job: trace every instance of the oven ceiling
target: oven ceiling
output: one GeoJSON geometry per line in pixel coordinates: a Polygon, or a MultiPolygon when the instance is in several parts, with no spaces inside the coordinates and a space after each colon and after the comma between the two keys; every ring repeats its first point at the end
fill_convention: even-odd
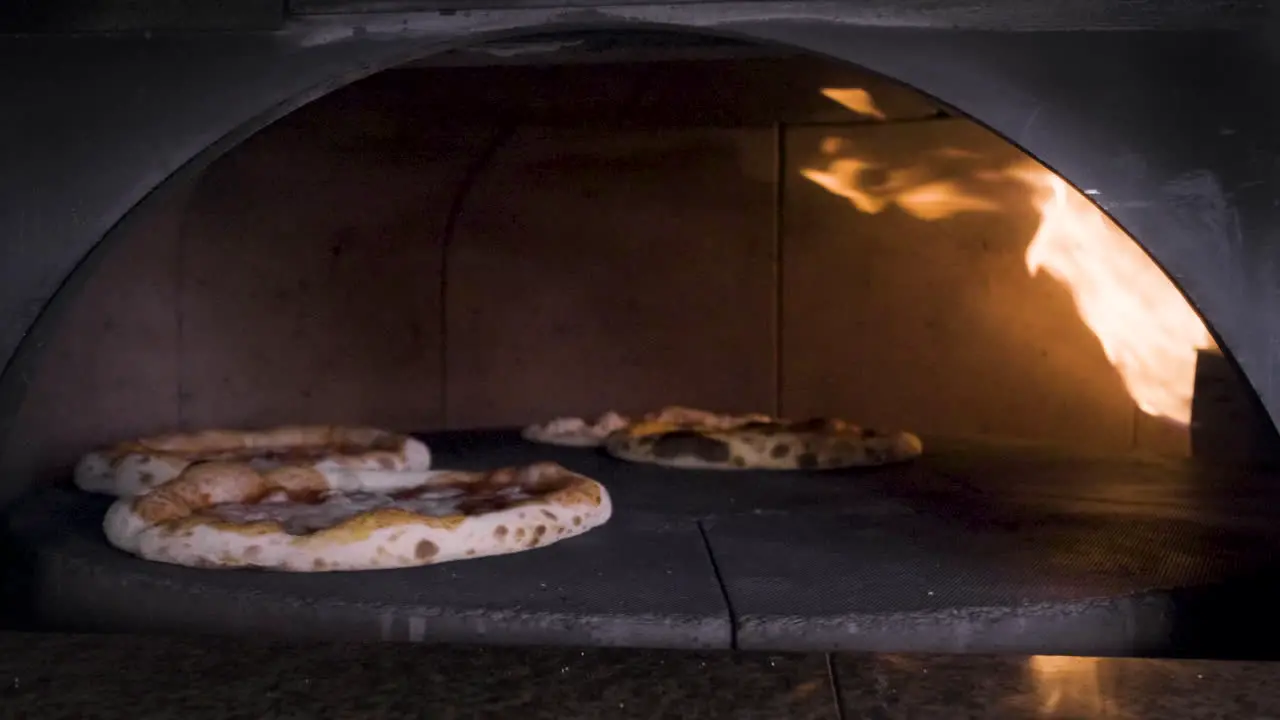
{"type": "MultiPolygon", "coordinates": [[[[764,1],[731,3],[724,0],[589,0],[148,0],[142,3],[135,0],[8,0],[0,11],[0,33],[106,33],[129,32],[256,31],[281,29],[290,16],[437,12],[444,16],[465,12],[562,8],[570,12],[634,6],[701,6],[700,12],[711,14],[730,8],[740,13],[742,6],[758,7],[764,16],[789,3],[764,1]]],[[[1131,2],[1120,0],[847,0],[839,2],[809,4],[821,14],[854,18],[862,24],[890,27],[927,27],[947,29],[1035,30],[1177,29],[1244,28],[1270,14],[1265,0],[1205,0],[1186,2],[1131,2]]]]}

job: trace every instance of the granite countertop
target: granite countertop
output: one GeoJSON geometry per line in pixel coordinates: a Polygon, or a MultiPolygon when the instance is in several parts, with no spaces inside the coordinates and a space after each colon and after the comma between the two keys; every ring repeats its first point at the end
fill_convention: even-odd
{"type": "Polygon", "coordinates": [[[110,718],[257,719],[281,717],[368,718],[437,718],[518,717],[526,720],[592,718],[900,718],[950,720],[965,718],[1280,718],[1280,664],[1078,658],[847,654],[784,654],[602,649],[455,647],[402,644],[306,644],[212,638],[0,633],[0,718],[110,718]]]}

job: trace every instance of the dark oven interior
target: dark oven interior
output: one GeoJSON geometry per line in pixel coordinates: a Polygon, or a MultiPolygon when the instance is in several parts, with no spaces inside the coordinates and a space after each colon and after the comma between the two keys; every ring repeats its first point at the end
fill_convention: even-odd
{"type": "Polygon", "coordinates": [[[1268,634],[1232,626],[1227,616],[1271,603],[1275,537],[1267,501],[1275,430],[1174,282],[1088,198],[996,134],[895,81],[809,55],[725,41],[637,33],[625,44],[586,36],[513,42],[444,54],[375,75],[313,101],[239,145],[122,230],[48,343],[6,452],[6,471],[38,481],[10,511],[10,620],[25,627],[539,644],[1154,655],[1265,653],[1268,634]],[[439,466],[477,470],[550,459],[597,479],[612,493],[615,514],[605,527],[550,547],[498,557],[371,573],[282,573],[184,568],[135,559],[106,545],[99,528],[108,501],[68,487],[70,469],[88,450],[157,432],[315,423],[368,425],[422,433],[439,466]],[[556,417],[645,412],[672,405],[794,418],[828,416],[921,435],[925,454],[912,462],[867,469],[814,472],[676,470],[623,462],[597,451],[525,443],[518,427],[556,417]]]}

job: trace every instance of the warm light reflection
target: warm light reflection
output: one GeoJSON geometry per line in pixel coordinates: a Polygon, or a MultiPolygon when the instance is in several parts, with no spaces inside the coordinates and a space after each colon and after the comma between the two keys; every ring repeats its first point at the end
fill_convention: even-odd
{"type": "Polygon", "coordinates": [[[1104,693],[1100,681],[1100,658],[1045,656],[1033,656],[1027,659],[1027,673],[1034,692],[1035,712],[1043,717],[1101,717],[1108,713],[1110,702],[1104,693]]]}
{"type": "MultiPolygon", "coordinates": [[[[1044,272],[1068,288],[1080,317],[1098,339],[1110,363],[1116,368],[1136,406],[1145,413],[1188,425],[1190,419],[1197,350],[1215,346],[1202,321],[1165,274],[1130,237],[1080,193],[1046,168],[1029,163],[993,171],[972,172],[968,178],[942,178],[937,165],[944,161],[981,159],[975,152],[952,148],[937,149],[918,164],[906,167],[884,167],[866,158],[847,140],[830,136],[822,144],[822,161],[801,171],[802,175],[832,193],[846,199],[861,212],[876,214],[894,206],[923,221],[936,221],[962,213],[999,211],[1007,208],[977,181],[1017,180],[1032,188],[1042,220],[1024,256],[1031,275],[1044,272]]],[[[822,91],[827,96],[860,112],[859,107],[876,107],[868,92],[843,89],[822,91]]]]}
{"type": "Polygon", "coordinates": [[[885,120],[885,114],[878,106],[869,92],[859,88],[826,88],[821,91],[824,96],[857,113],[885,120]]]}

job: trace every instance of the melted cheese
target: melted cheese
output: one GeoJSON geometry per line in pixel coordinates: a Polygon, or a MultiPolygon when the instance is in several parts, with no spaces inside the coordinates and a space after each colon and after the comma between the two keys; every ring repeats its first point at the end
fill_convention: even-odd
{"type": "Polygon", "coordinates": [[[614,412],[610,411],[603,414],[593,423],[589,423],[581,417],[564,417],[556,418],[544,424],[541,429],[542,433],[553,436],[578,435],[584,437],[603,438],[629,425],[628,419],[614,412]]]}
{"type": "Polygon", "coordinates": [[[378,510],[395,509],[431,517],[444,517],[466,514],[466,505],[490,503],[503,506],[529,499],[530,495],[520,486],[510,486],[489,494],[467,493],[461,488],[444,488],[423,490],[406,497],[383,493],[362,492],[332,493],[315,504],[292,501],[282,494],[271,496],[257,503],[227,503],[212,506],[203,512],[225,521],[240,524],[268,521],[277,522],[289,535],[304,535],[333,527],[361,514],[378,510]]]}
{"type": "Polygon", "coordinates": [[[561,417],[549,421],[543,426],[543,430],[547,433],[552,434],[564,434],[582,431],[586,430],[586,423],[582,418],[572,417],[561,417]]]}
{"type": "Polygon", "coordinates": [[[671,422],[661,421],[641,421],[631,425],[626,428],[626,434],[633,437],[639,437],[657,434],[661,434],[683,429],[689,429],[693,426],[686,426],[671,422]]]}

